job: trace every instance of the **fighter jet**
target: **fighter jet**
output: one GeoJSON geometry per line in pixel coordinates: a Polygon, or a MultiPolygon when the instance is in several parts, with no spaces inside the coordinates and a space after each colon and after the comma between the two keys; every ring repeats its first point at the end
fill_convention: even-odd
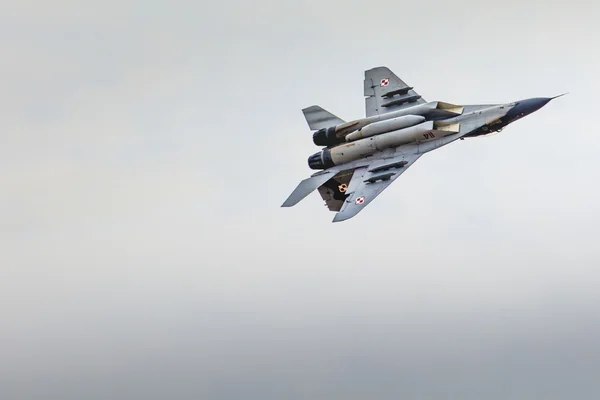
{"type": "Polygon", "coordinates": [[[329,210],[336,212],[333,223],[353,218],[424,154],[460,139],[480,136],[498,132],[511,123],[538,110],[555,98],[534,98],[503,104],[469,105],[457,105],[439,101],[427,102],[415,91],[386,67],[376,67],[365,72],[364,91],[366,106],[366,118],[346,122],[320,107],[315,105],[302,110],[310,129],[314,131],[313,138],[314,144],[325,148],[307,158],[310,169],[320,170],[301,182],[281,206],[291,207],[317,189],[329,210]]]}

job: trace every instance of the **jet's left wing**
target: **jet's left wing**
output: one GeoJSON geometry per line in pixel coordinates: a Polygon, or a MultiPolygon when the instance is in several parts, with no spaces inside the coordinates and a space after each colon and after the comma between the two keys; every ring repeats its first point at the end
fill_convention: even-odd
{"type": "Polygon", "coordinates": [[[364,90],[365,99],[366,117],[399,110],[426,102],[421,96],[402,80],[386,67],[378,67],[365,71],[364,90]]]}
{"type": "Polygon", "coordinates": [[[400,154],[392,158],[377,160],[365,167],[356,169],[346,192],[347,196],[341,209],[334,217],[333,222],[338,222],[346,220],[353,217],[361,211],[395,180],[411,166],[417,159],[421,157],[422,153],[415,154],[400,154]]]}

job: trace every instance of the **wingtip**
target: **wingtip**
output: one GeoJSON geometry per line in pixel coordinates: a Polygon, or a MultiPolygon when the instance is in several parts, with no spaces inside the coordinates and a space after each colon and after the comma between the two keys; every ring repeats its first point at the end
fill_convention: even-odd
{"type": "Polygon", "coordinates": [[[356,215],[356,213],[352,214],[349,215],[349,214],[342,211],[338,211],[340,212],[337,212],[331,221],[332,222],[341,222],[346,221],[350,219],[356,215]]]}
{"type": "Polygon", "coordinates": [[[342,221],[346,220],[346,218],[340,217],[339,213],[337,213],[334,218],[333,217],[332,223],[342,222],[342,221]]]}

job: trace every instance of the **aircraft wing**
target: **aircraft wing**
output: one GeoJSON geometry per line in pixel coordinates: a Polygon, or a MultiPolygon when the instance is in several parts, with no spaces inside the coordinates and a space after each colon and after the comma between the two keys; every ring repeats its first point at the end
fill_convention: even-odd
{"type": "Polygon", "coordinates": [[[376,160],[368,166],[362,167],[355,170],[346,191],[347,196],[340,210],[334,217],[333,222],[338,222],[346,220],[353,217],[361,211],[419,158],[421,157],[422,153],[415,154],[401,154],[395,157],[381,160],[376,160]]]}
{"type": "Polygon", "coordinates": [[[422,97],[390,70],[385,67],[378,67],[365,71],[364,89],[366,112],[366,117],[399,110],[426,102],[422,97]]]}

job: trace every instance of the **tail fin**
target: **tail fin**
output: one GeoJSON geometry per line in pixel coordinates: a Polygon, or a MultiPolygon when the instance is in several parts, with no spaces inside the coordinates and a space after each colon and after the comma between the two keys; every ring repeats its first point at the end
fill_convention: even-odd
{"type": "Polygon", "coordinates": [[[330,113],[319,106],[314,105],[309,107],[302,110],[310,129],[312,130],[316,130],[320,129],[338,125],[345,123],[342,119],[330,113]]]}

